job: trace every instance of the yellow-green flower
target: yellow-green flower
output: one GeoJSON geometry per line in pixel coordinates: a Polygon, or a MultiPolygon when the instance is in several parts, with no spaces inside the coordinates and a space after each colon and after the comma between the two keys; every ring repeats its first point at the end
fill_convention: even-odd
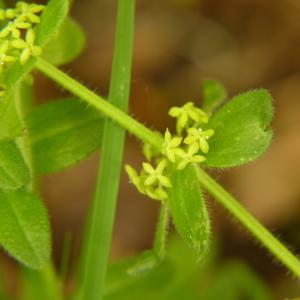
{"type": "Polygon", "coordinates": [[[6,11],[4,9],[0,9],[0,20],[2,21],[6,19],[6,11]]]}
{"type": "Polygon", "coordinates": [[[172,107],[169,112],[169,116],[177,118],[177,122],[176,125],[177,131],[179,134],[191,123],[193,123],[193,125],[198,125],[202,123],[207,123],[209,119],[208,115],[202,110],[196,107],[195,107],[193,102],[187,102],[186,104],[181,107],[172,107]]]}
{"type": "Polygon", "coordinates": [[[8,19],[14,19],[17,15],[18,14],[16,9],[10,8],[5,10],[4,9],[5,14],[5,18],[8,19]]]}
{"type": "Polygon", "coordinates": [[[5,41],[1,43],[0,48],[0,74],[3,70],[4,66],[8,63],[13,62],[17,60],[17,58],[13,56],[8,54],[9,48],[9,41],[5,41]]]}
{"type": "Polygon", "coordinates": [[[147,143],[144,143],[143,146],[143,153],[147,160],[149,161],[151,160],[153,156],[153,151],[152,153],[153,148],[151,144],[147,143]]]}
{"type": "Polygon", "coordinates": [[[143,185],[141,175],[140,177],[134,168],[133,168],[129,165],[125,165],[125,169],[128,175],[130,180],[134,185],[140,193],[144,194],[145,192],[143,185]]]}
{"type": "Polygon", "coordinates": [[[175,163],[176,157],[176,153],[180,144],[181,144],[182,138],[183,137],[174,137],[172,138],[171,134],[168,129],[165,132],[164,139],[163,150],[163,154],[165,154],[169,160],[173,163],[175,163]]]}
{"type": "MultiPolygon", "coordinates": [[[[21,34],[19,29],[17,29],[22,27],[17,27],[15,22],[11,21],[1,30],[0,34],[0,38],[3,39],[7,37],[11,34],[13,38],[19,39],[21,34]]],[[[21,23],[17,25],[25,25],[21,23]]]]}
{"type": "Polygon", "coordinates": [[[170,181],[163,173],[166,166],[166,160],[162,160],[155,169],[151,164],[147,163],[143,163],[143,169],[140,175],[132,167],[128,165],[125,166],[125,169],[131,181],[135,186],[140,193],[148,195],[151,198],[157,200],[165,200],[167,197],[167,192],[165,191],[165,187],[171,187],[170,181]]]}
{"type": "Polygon", "coordinates": [[[146,191],[147,196],[148,196],[153,199],[156,200],[164,201],[165,200],[168,198],[168,194],[167,193],[163,188],[163,187],[154,188],[150,187],[148,187],[147,186],[146,191]]]}
{"type": "Polygon", "coordinates": [[[183,170],[189,163],[200,163],[206,160],[206,159],[204,156],[196,154],[199,150],[199,146],[196,142],[195,144],[191,144],[186,153],[184,150],[180,149],[177,154],[181,159],[177,166],[178,171],[179,170],[183,170]]]}
{"type": "Polygon", "coordinates": [[[213,129],[209,129],[204,131],[200,128],[190,128],[187,130],[188,136],[184,139],[184,143],[190,145],[196,143],[198,143],[200,148],[202,152],[207,153],[208,153],[209,149],[208,139],[214,135],[214,131],[213,129]]]}
{"type": "MultiPolygon", "coordinates": [[[[147,160],[150,161],[152,158],[157,157],[161,155],[160,150],[154,147],[149,143],[143,143],[143,153],[147,160]]],[[[161,137],[161,133],[156,131],[154,132],[160,139],[161,137]]]]}
{"type": "Polygon", "coordinates": [[[35,34],[33,30],[29,29],[27,32],[26,36],[25,41],[21,39],[17,39],[13,41],[12,42],[12,46],[16,48],[17,49],[22,49],[20,56],[20,63],[23,65],[27,63],[27,62],[30,58],[30,56],[37,56],[41,55],[42,51],[41,47],[34,45],[35,38],[35,34]]]}
{"type": "Polygon", "coordinates": [[[25,3],[27,2],[19,1],[16,6],[16,10],[18,11],[19,15],[17,18],[18,21],[33,23],[39,23],[40,21],[40,17],[36,14],[39,14],[44,8],[44,6],[43,5],[31,4],[25,3]]]}
{"type": "Polygon", "coordinates": [[[163,174],[167,164],[167,161],[164,159],[159,162],[159,163],[155,169],[150,163],[144,162],[143,165],[143,169],[146,173],[146,177],[144,183],[145,186],[153,186],[157,184],[161,186],[167,187],[171,187],[171,183],[168,177],[163,174]]]}

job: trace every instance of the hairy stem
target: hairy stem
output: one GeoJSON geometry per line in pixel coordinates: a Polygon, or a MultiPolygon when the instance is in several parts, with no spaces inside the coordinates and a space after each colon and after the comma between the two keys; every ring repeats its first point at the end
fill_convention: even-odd
{"type": "Polygon", "coordinates": [[[120,125],[141,140],[149,143],[155,147],[159,149],[162,147],[163,139],[146,127],[133,118],[110,103],[103,98],[96,94],[74,79],[54,66],[50,64],[43,59],[38,57],[35,67],[47,76],[78,97],[83,100],[87,103],[101,112],[106,116],[120,125]]]}
{"type": "Polygon", "coordinates": [[[290,251],[276,238],[250,213],[232,196],[221,186],[214,180],[204,171],[200,168],[198,168],[198,174],[201,185],[223,206],[238,220],[242,223],[255,238],[261,242],[263,246],[269,250],[274,256],[292,272],[298,277],[300,278],[300,262],[298,258],[290,251]]]}
{"type": "Polygon", "coordinates": [[[160,210],[159,219],[157,225],[154,243],[154,249],[159,258],[163,258],[165,256],[165,252],[167,235],[167,229],[169,222],[169,208],[167,203],[162,203],[160,210]]]}

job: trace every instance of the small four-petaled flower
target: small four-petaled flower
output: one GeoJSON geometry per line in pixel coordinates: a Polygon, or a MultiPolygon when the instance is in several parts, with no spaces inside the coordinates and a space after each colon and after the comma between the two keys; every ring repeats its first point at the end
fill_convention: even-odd
{"type": "Polygon", "coordinates": [[[177,118],[176,128],[178,133],[181,134],[182,131],[188,126],[191,120],[193,124],[193,126],[198,125],[202,123],[207,123],[209,119],[209,116],[202,110],[196,107],[195,107],[193,102],[189,102],[187,103],[181,107],[172,107],[169,112],[169,116],[177,118]]]}
{"type": "Polygon", "coordinates": [[[27,22],[32,23],[39,23],[40,21],[40,17],[36,14],[38,14],[43,11],[44,7],[45,6],[34,4],[29,4],[25,2],[21,1],[17,3],[16,7],[16,11],[17,11],[19,15],[17,19],[17,21],[27,22]]]}
{"type": "Polygon", "coordinates": [[[21,49],[20,62],[23,65],[29,60],[30,56],[37,56],[41,55],[42,51],[41,47],[34,45],[35,37],[34,31],[31,29],[29,29],[26,35],[25,41],[21,39],[17,39],[13,41],[12,42],[13,47],[17,49],[21,49]]]}
{"type": "Polygon", "coordinates": [[[3,66],[4,68],[5,63],[8,63],[16,61],[17,59],[16,57],[9,54],[8,55],[9,47],[9,41],[5,41],[1,43],[0,48],[0,74],[3,70],[3,66]]]}
{"type": "Polygon", "coordinates": [[[138,175],[135,169],[130,166],[131,165],[127,165],[126,164],[125,169],[129,177],[131,182],[132,182],[139,192],[144,194],[145,192],[144,188],[142,183],[141,176],[138,175]]]}
{"type": "Polygon", "coordinates": [[[171,134],[168,129],[167,129],[164,136],[163,152],[169,160],[173,163],[175,163],[176,157],[176,153],[178,150],[179,145],[181,144],[182,138],[183,137],[174,137],[172,138],[171,134]]]}
{"type": "Polygon", "coordinates": [[[145,186],[152,186],[157,184],[161,186],[167,187],[171,187],[171,183],[168,177],[163,174],[164,171],[167,165],[167,161],[163,158],[159,163],[155,169],[150,163],[144,162],[143,165],[143,169],[147,175],[146,176],[144,183],[145,186]]]}
{"type": "Polygon", "coordinates": [[[190,163],[200,163],[206,160],[207,159],[203,156],[196,153],[199,151],[199,145],[195,143],[196,144],[191,144],[188,149],[187,152],[182,149],[178,149],[181,151],[178,151],[177,155],[181,158],[181,161],[178,163],[177,168],[178,170],[182,170],[190,163]]]}
{"type": "Polygon", "coordinates": [[[207,153],[208,153],[209,149],[209,145],[207,140],[214,135],[214,131],[213,129],[203,130],[200,128],[190,128],[187,130],[188,136],[184,139],[184,143],[188,145],[195,144],[195,143],[199,144],[199,146],[202,152],[207,153]]]}

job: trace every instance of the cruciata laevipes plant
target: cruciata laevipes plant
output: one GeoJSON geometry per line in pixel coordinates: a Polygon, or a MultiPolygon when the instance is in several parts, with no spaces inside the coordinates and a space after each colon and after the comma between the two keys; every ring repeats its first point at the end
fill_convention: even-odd
{"type": "MultiPolygon", "coordinates": [[[[145,252],[126,269],[132,275],[148,272],[161,264],[166,255],[167,228],[171,217],[178,233],[195,251],[199,260],[204,261],[209,250],[211,235],[209,218],[202,192],[203,188],[222,205],[295,276],[300,277],[300,263],[297,257],[292,253],[212,178],[206,173],[205,169],[233,167],[253,161],[266,151],[272,139],[272,132],[269,126],[273,115],[271,94],[262,88],[237,95],[224,104],[226,92],[222,85],[212,79],[203,82],[203,104],[200,109],[192,100],[180,107],[172,107],[169,112],[170,116],[176,119],[176,132],[172,133],[167,128],[163,135],[152,131],[127,114],[130,82],[135,0],[119,0],[115,48],[110,89],[107,101],[56,67],[69,62],[79,54],[84,45],[84,35],[78,24],[68,14],[69,2],[65,0],[51,0],[44,6],[20,1],[13,7],[7,8],[1,0],[0,21],[0,74],[1,78],[0,121],[0,245],[14,258],[28,268],[40,270],[36,275],[45,288],[48,299],[63,299],[61,287],[51,262],[51,237],[48,215],[38,192],[37,176],[60,171],[77,163],[100,148],[102,155],[96,191],[88,219],[78,271],[80,280],[75,291],[74,299],[102,299],[104,294],[107,263],[114,219],[124,141],[125,129],[142,141],[145,160],[140,173],[127,164],[125,168],[131,181],[141,193],[161,203],[161,210],[156,231],[153,249],[145,252]],[[31,72],[38,70],[72,93],[73,97],[50,102],[37,107],[33,105],[33,79],[31,72]]],[[[30,300],[34,299],[34,289],[27,288],[31,293],[30,300]]],[[[32,284],[32,277],[28,276],[25,282],[32,284]]]]}

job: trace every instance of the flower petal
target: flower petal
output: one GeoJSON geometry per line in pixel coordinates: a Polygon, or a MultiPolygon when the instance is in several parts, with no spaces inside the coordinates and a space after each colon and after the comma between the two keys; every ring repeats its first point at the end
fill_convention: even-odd
{"type": "Polygon", "coordinates": [[[160,174],[162,173],[165,168],[167,164],[167,161],[164,159],[162,159],[159,163],[156,169],[156,172],[160,174]]]}
{"type": "Polygon", "coordinates": [[[175,155],[174,150],[168,149],[166,151],[166,155],[170,162],[175,163],[176,158],[175,155]]]}
{"type": "Polygon", "coordinates": [[[20,61],[21,65],[23,65],[27,63],[30,57],[30,50],[29,48],[25,48],[22,52],[20,56],[20,61]]]}
{"type": "Polygon", "coordinates": [[[164,139],[165,143],[168,144],[171,140],[171,134],[168,128],[167,128],[165,132],[164,139]]]}
{"type": "Polygon", "coordinates": [[[197,155],[192,158],[192,162],[196,163],[200,163],[206,160],[207,159],[203,156],[201,155],[197,155]]]}
{"type": "Polygon", "coordinates": [[[188,152],[188,156],[192,156],[199,151],[199,144],[197,143],[193,143],[195,144],[191,144],[189,147],[188,152]]]}
{"type": "Polygon", "coordinates": [[[177,166],[177,168],[178,170],[182,170],[186,167],[189,162],[189,161],[184,159],[184,160],[181,161],[177,166]]]}
{"type": "Polygon", "coordinates": [[[198,137],[194,135],[195,136],[188,136],[184,139],[184,143],[190,145],[188,144],[192,144],[195,143],[198,139],[198,137]]]}
{"type": "Polygon", "coordinates": [[[204,153],[208,153],[209,149],[209,145],[206,139],[206,138],[203,137],[199,139],[199,142],[200,148],[204,153]]]}
{"type": "Polygon", "coordinates": [[[155,173],[155,171],[151,164],[147,163],[148,162],[143,162],[143,169],[144,169],[146,173],[151,174],[155,173]]]}
{"type": "Polygon", "coordinates": [[[175,125],[177,125],[177,129],[178,133],[181,133],[182,131],[185,127],[188,121],[188,117],[186,113],[182,113],[178,118],[177,124],[175,125]]]}
{"type": "Polygon", "coordinates": [[[182,137],[174,137],[169,143],[169,147],[170,147],[174,148],[179,146],[182,140],[182,137]]]}
{"type": "Polygon", "coordinates": [[[159,181],[161,185],[165,186],[166,187],[171,187],[172,185],[168,177],[163,175],[159,175],[158,178],[159,181]]]}
{"type": "Polygon", "coordinates": [[[182,110],[181,108],[177,107],[172,107],[169,111],[169,112],[168,114],[172,117],[178,117],[180,114],[182,110]]]}

